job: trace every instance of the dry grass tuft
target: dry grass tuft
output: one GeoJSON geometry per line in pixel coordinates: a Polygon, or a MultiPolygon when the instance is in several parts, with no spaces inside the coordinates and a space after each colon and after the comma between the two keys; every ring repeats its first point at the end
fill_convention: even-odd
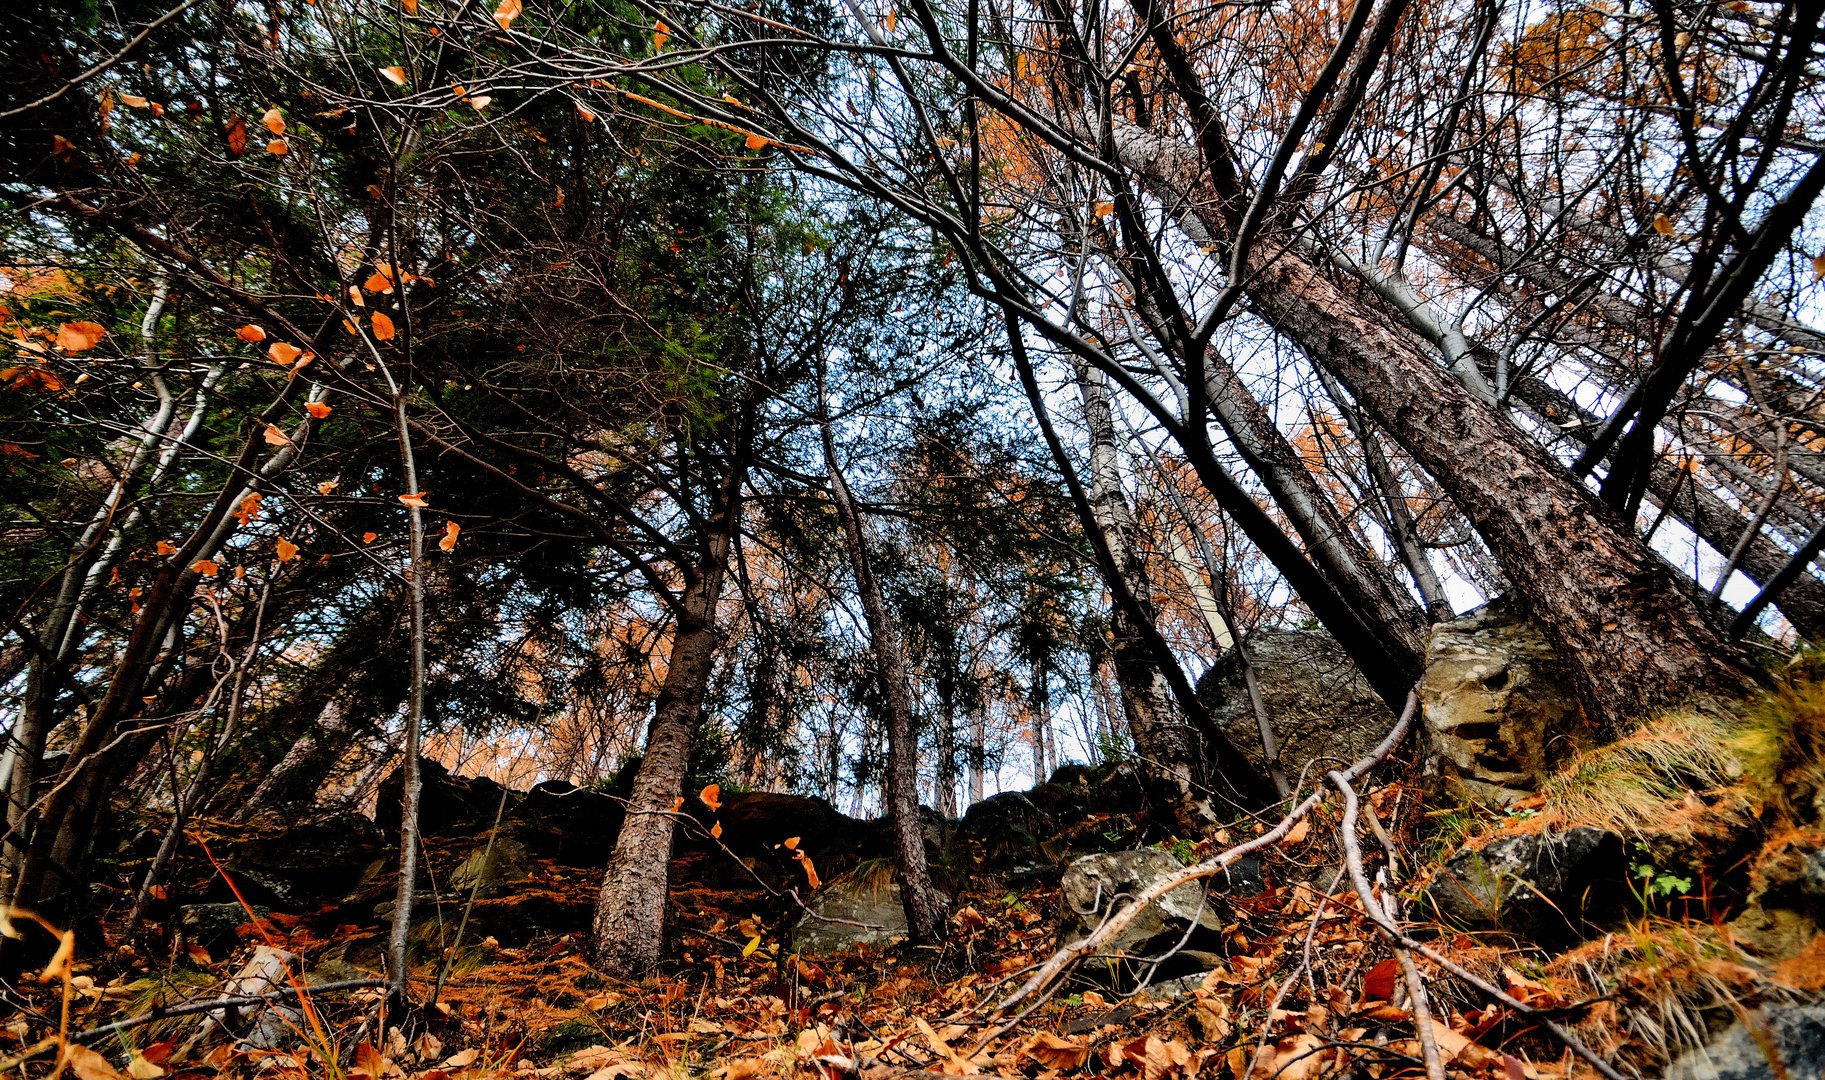
{"type": "Polygon", "coordinates": [[[1659,715],[1620,740],[1582,754],[1541,786],[1546,801],[1539,822],[1553,828],[1592,824],[1625,835],[1640,835],[1647,827],[1663,819],[1669,804],[1681,801],[1688,792],[1713,790],[1737,781],[1745,771],[1736,746],[1734,718],[1715,708],[1695,707],[1659,715]]]}
{"type": "Polygon", "coordinates": [[[1655,1075],[1682,1053],[1705,1044],[1717,1026],[1730,1022],[1744,1003],[1798,1001],[1810,996],[1780,981],[1765,965],[1738,950],[1725,930],[1705,924],[1645,919],[1555,958],[1544,971],[1549,977],[1581,983],[1593,1005],[1574,1026],[1578,1035],[1612,1059],[1626,1074],[1655,1075]]]}

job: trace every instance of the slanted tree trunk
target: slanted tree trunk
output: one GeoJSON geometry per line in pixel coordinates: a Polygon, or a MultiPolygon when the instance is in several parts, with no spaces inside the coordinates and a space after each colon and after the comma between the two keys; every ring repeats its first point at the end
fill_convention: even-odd
{"type": "Polygon", "coordinates": [[[1547,452],[1450,376],[1412,335],[1297,255],[1277,253],[1252,265],[1249,294],[1259,314],[1343,382],[1360,407],[1392,435],[1462,509],[1564,657],[1589,708],[1613,730],[1702,690],[1741,684],[1742,670],[1736,655],[1675,582],[1672,568],[1567,473],[1547,452]]]}
{"type": "Polygon", "coordinates": [[[748,465],[751,418],[738,419],[739,436],[732,440],[722,482],[678,607],[667,671],[658,695],[641,763],[636,774],[624,822],[598,892],[593,922],[592,956],[597,967],[621,977],[641,979],[653,973],[663,956],[667,926],[667,901],[674,830],[673,808],[682,796],[690,751],[702,719],[702,709],[721,642],[716,616],[727,574],[730,553],[739,530],[748,465]]]}
{"type": "Polygon", "coordinates": [[[887,770],[884,801],[891,829],[910,941],[915,945],[934,945],[943,935],[945,914],[930,880],[919,813],[917,747],[911,692],[901,639],[873,572],[860,517],[840,469],[829,419],[824,409],[820,384],[820,425],[833,502],[842,525],[848,556],[866,619],[881,685],[887,732],[887,770]]]}
{"type": "MultiPolygon", "coordinates": [[[[1605,508],[1538,444],[1436,362],[1432,346],[1407,327],[1396,313],[1322,272],[1295,245],[1255,238],[1243,269],[1246,295],[1255,313],[1341,382],[1367,417],[1389,434],[1462,510],[1563,656],[1591,715],[1613,730],[1699,691],[1741,685],[1745,671],[1737,654],[1674,581],[1674,572],[1636,533],[1605,508]]],[[[1192,213],[1209,234],[1226,237],[1227,229],[1196,148],[1119,122],[1113,143],[1122,162],[1165,189],[1189,198],[1192,213]]]]}
{"type": "MultiPolygon", "coordinates": [[[[1113,665],[1136,751],[1168,803],[1176,825],[1188,834],[1215,820],[1214,813],[1197,791],[1197,758],[1189,730],[1171,711],[1169,688],[1133,611],[1116,604],[1111,618],[1113,665]]],[[[1151,587],[1142,556],[1134,542],[1135,524],[1121,482],[1114,422],[1107,385],[1101,373],[1080,365],[1077,377],[1089,441],[1092,510],[1126,585],[1145,614],[1152,613],[1151,587]]]]}

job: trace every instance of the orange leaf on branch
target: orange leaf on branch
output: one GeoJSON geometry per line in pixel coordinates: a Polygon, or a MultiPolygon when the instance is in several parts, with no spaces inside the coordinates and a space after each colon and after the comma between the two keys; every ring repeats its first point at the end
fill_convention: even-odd
{"type": "Polygon", "coordinates": [[[523,9],[521,0],[503,0],[496,9],[493,18],[502,30],[509,30],[512,24],[522,13],[523,9]]]}
{"type": "Polygon", "coordinates": [[[713,783],[704,787],[698,796],[706,807],[713,811],[717,811],[721,809],[720,792],[720,784],[713,783]]]}
{"type": "Polygon", "coordinates": [[[262,328],[253,324],[248,324],[236,329],[236,336],[247,343],[256,343],[266,339],[266,334],[262,328]]]}
{"type": "Polygon", "coordinates": [[[402,494],[398,497],[400,502],[408,507],[422,509],[428,507],[428,492],[402,494]]]}
{"type": "Polygon", "coordinates": [[[388,341],[393,339],[397,333],[391,318],[379,311],[374,311],[371,317],[373,336],[380,341],[388,341]]]}
{"type": "Polygon", "coordinates": [[[95,347],[106,333],[105,328],[96,323],[87,321],[62,323],[57,331],[56,342],[57,347],[67,352],[83,352],[95,347]]]}
{"type": "Polygon", "coordinates": [[[461,528],[460,523],[453,521],[448,521],[445,527],[444,534],[438,545],[440,549],[446,552],[454,551],[461,528]]]}
{"type": "Polygon", "coordinates": [[[291,561],[297,557],[300,549],[298,545],[287,539],[282,537],[277,539],[275,547],[277,561],[283,563],[291,561]]]}
{"type": "Polygon", "coordinates": [[[274,362],[283,366],[289,366],[295,362],[304,354],[302,349],[282,341],[275,341],[268,348],[267,355],[274,362]]]}
{"type": "Polygon", "coordinates": [[[306,410],[312,418],[321,419],[328,417],[333,411],[332,407],[326,403],[318,401],[306,402],[306,410]]]}

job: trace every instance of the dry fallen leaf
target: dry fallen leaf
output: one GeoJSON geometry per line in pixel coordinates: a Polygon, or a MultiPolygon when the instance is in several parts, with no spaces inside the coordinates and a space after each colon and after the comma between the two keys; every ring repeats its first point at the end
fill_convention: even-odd
{"type": "Polygon", "coordinates": [[[102,1054],[83,1046],[72,1044],[66,1047],[64,1062],[72,1069],[79,1080],[122,1080],[122,1074],[115,1069],[102,1054]]]}
{"type": "Polygon", "coordinates": [[[1078,1068],[1088,1060],[1090,1049],[1088,1036],[1065,1037],[1042,1032],[1033,1036],[1025,1049],[1026,1054],[1046,1068],[1064,1071],[1078,1068]]]}

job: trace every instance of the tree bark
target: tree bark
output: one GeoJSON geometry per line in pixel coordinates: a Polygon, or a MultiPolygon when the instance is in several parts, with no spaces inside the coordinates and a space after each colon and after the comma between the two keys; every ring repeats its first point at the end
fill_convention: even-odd
{"type": "Polygon", "coordinates": [[[682,796],[691,747],[702,721],[702,707],[722,639],[716,616],[742,511],[742,493],[746,483],[751,417],[738,419],[738,437],[731,441],[725,473],[677,614],[667,672],[656,700],[654,714],[622,828],[598,893],[593,922],[592,956],[599,969],[635,980],[653,974],[663,956],[667,929],[667,904],[674,825],[673,808],[682,796]]]}
{"type": "Polygon", "coordinates": [[[913,945],[933,945],[942,938],[945,916],[930,878],[918,801],[917,738],[910,687],[901,640],[874,575],[860,518],[838,463],[831,426],[823,404],[820,379],[820,426],[833,503],[842,525],[848,555],[867,624],[881,684],[888,740],[885,798],[910,939],[913,945]]]}
{"type": "MultiPolygon", "coordinates": [[[[1137,614],[1117,603],[1111,617],[1113,665],[1135,749],[1168,804],[1176,827],[1188,835],[1215,821],[1215,813],[1198,793],[1198,758],[1188,726],[1174,716],[1164,675],[1136,620],[1137,614]]],[[[1103,533],[1125,584],[1146,616],[1153,614],[1152,592],[1143,557],[1135,544],[1135,524],[1121,482],[1113,414],[1107,385],[1101,373],[1079,364],[1077,377],[1089,442],[1092,508],[1096,525],[1103,533]]]]}

